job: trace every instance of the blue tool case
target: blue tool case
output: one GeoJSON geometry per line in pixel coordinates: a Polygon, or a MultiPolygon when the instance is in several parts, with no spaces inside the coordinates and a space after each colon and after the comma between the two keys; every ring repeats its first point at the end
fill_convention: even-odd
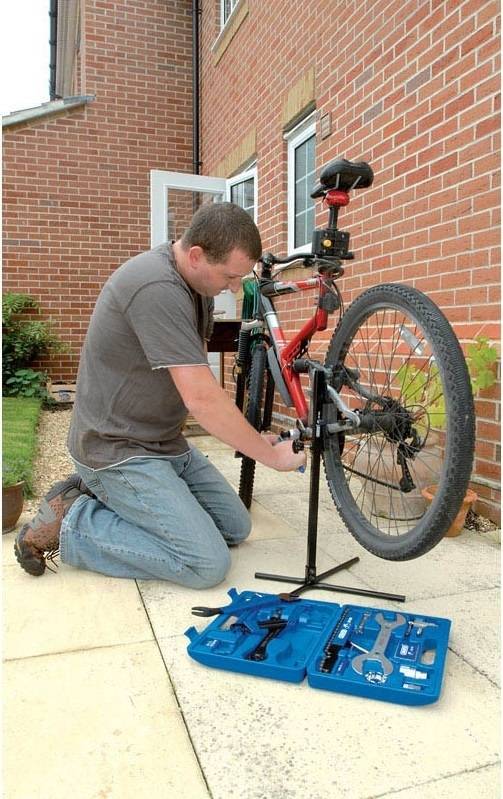
{"type": "Polygon", "coordinates": [[[406,612],[304,599],[285,601],[277,595],[230,589],[230,604],[217,609],[209,609],[218,616],[202,632],[191,626],[185,633],[189,637],[188,653],[195,660],[207,666],[291,682],[300,682],[306,677],[311,687],[409,705],[420,705],[435,702],[440,695],[451,622],[447,619],[406,612]]]}

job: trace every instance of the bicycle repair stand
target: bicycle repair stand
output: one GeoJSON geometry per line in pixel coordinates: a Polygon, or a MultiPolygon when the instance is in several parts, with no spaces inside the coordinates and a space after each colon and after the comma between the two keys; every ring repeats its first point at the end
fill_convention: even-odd
{"type": "Polygon", "coordinates": [[[293,598],[308,590],[321,589],[404,602],[406,596],[330,584],[322,581],[337,572],[350,567],[359,561],[359,557],[355,557],[318,575],[316,569],[317,533],[318,519],[320,464],[324,436],[322,416],[322,410],[325,393],[325,368],[320,364],[310,361],[312,392],[312,401],[313,417],[312,421],[313,437],[311,448],[311,464],[307,547],[307,560],[304,579],[300,578],[259,572],[255,573],[256,578],[296,584],[300,586],[287,594],[281,594],[281,598],[293,598]]]}

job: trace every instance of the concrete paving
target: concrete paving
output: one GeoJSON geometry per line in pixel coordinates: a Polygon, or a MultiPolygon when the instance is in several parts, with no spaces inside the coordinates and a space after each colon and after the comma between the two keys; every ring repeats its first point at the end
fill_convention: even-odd
{"type": "MultiPolygon", "coordinates": [[[[498,535],[464,531],[458,538],[444,539],[430,554],[409,563],[391,563],[377,559],[362,549],[342,525],[324,487],[320,496],[318,573],[357,554],[361,560],[350,569],[335,576],[329,582],[408,595],[406,605],[342,593],[310,591],[307,598],[333,602],[358,604],[450,618],[452,626],[442,695],[437,703],[421,707],[409,707],[313,689],[306,682],[296,685],[203,667],[187,656],[185,630],[194,624],[201,630],[206,621],[191,616],[191,605],[226,605],[229,587],[277,593],[284,585],[254,579],[255,570],[303,576],[306,555],[308,476],[275,473],[258,466],[251,538],[232,552],[232,567],[224,583],[212,589],[198,592],[163,582],[118,580],[60,565],[58,572],[34,579],[21,571],[12,554],[13,533],[3,536],[4,615],[4,796],[8,799],[130,799],[175,797],[225,799],[322,799],[458,799],[459,795],[481,799],[499,799],[500,552],[498,535]]],[[[194,441],[236,485],[239,465],[228,446],[204,436],[194,441]]]]}

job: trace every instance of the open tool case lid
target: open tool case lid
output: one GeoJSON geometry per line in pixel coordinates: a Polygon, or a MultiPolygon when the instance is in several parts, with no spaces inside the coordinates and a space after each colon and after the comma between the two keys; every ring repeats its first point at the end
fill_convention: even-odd
{"type": "Polygon", "coordinates": [[[230,589],[230,605],[215,610],[218,617],[199,633],[193,626],[185,632],[190,640],[188,652],[191,657],[207,666],[292,682],[300,682],[307,676],[309,686],[409,705],[427,704],[436,701],[440,695],[450,627],[450,620],[418,614],[303,599],[288,603],[276,595],[230,589]]]}

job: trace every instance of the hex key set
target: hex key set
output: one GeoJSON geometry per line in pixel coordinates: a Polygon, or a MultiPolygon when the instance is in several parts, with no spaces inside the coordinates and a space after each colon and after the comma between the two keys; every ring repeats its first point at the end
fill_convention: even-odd
{"type": "Polygon", "coordinates": [[[193,614],[200,617],[217,616],[202,632],[192,627],[185,632],[189,639],[188,652],[193,659],[207,666],[291,682],[301,682],[306,677],[311,687],[409,705],[420,705],[435,702],[440,696],[451,623],[448,619],[407,612],[335,603],[247,591],[239,593],[234,588],[229,591],[230,603],[219,608],[193,607],[193,614]]]}

